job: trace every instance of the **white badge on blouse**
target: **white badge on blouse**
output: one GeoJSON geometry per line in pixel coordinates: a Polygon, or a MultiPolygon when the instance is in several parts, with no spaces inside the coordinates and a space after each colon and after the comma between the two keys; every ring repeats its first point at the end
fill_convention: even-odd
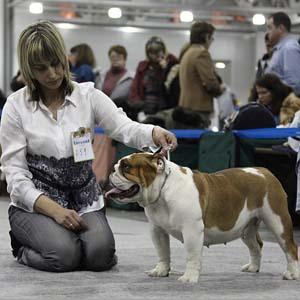
{"type": "Polygon", "coordinates": [[[90,128],[87,128],[81,127],[77,130],[79,131],[71,132],[72,145],[73,149],[74,161],[77,162],[85,161],[94,159],[94,154],[92,146],[91,136],[91,132],[90,128]]]}

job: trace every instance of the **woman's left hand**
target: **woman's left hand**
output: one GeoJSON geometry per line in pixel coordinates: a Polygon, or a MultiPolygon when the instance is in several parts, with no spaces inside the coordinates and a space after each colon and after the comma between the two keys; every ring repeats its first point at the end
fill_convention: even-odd
{"type": "Polygon", "coordinates": [[[177,139],[175,135],[171,132],[161,127],[157,126],[156,125],[153,129],[152,136],[154,142],[157,146],[161,146],[164,148],[170,148],[170,150],[172,150],[176,149],[177,145],[177,139]]]}

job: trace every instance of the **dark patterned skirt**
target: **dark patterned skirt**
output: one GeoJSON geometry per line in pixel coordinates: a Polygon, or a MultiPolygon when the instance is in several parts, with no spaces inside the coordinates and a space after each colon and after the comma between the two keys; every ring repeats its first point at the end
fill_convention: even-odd
{"type": "Polygon", "coordinates": [[[75,162],[73,157],[58,159],[54,157],[49,158],[44,156],[34,155],[27,154],[27,161],[29,170],[33,176],[32,180],[36,188],[65,208],[74,209],[75,211],[79,211],[93,204],[93,202],[98,201],[101,190],[92,169],[92,161],[75,162]]]}

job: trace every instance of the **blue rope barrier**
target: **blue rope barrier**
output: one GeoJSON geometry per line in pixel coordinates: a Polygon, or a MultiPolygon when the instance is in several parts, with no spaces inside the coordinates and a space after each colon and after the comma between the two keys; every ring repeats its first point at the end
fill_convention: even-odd
{"type": "MultiPolygon", "coordinates": [[[[245,139],[281,139],[291,137],[300,137],[300,128],[263,128],[261,129],[257,129],[237,130],[233,130],[234,136],[245,139]]],[[[169,131],[174,133],[178,139],[200,139],[204,133],[208,133],[217,134],[214,132],[209,130],[197,129],[173,129],[169,131]]],[[[95,130],[95,134],[104,134],[104,130],[98,126],[95,130]]]]}

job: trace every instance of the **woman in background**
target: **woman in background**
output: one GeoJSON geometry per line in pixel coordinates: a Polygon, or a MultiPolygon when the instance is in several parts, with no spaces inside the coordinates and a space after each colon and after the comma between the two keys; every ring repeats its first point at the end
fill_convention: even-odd
{"type": "Polygon", "coordinates": [[[255,84],[258,96],[258,101],[262,104],[266,106],[272,113],[276,122],[276,125],[287,125],[292,122],[296,112],[300,109],[300,100],[294,93],[291,87],[288,86],[282,82],[280,80],[276,75],[272,74],[265,74],[259,79],[255,82],[255,84]]]}
{"type": "Polygon", "coordinates": [[[71,66],[70,65],[70,70],[75,76],[75,81],[80,83],[81,82],[86,82],[90,81],[95,82],[95,75],[93,69],[95,68],[96,64],[95,58],[92,50],[90,46],[86,44],[83,43],[75,46],[70,49],[69,61],[71,66]]]}

